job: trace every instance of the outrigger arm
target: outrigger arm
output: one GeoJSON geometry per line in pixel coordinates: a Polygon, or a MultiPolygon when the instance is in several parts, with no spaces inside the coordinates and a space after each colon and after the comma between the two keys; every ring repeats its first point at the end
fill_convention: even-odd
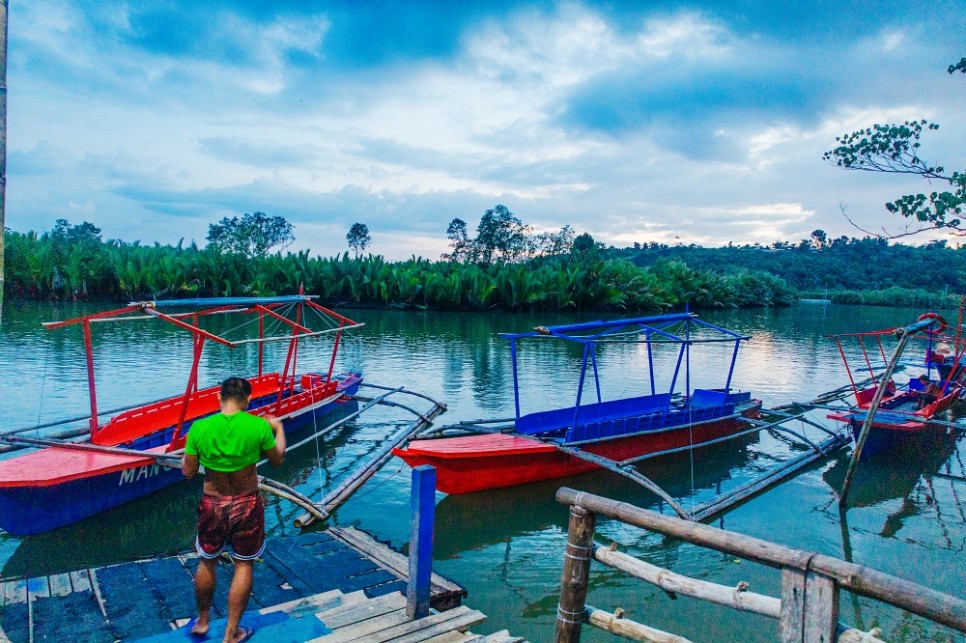
{"type": "Polygon", "coordinates": [[[556,448],[567,455],[590,462],[627,478],[644,487],[661,498],[682,518],[686,520],[692,520],[691,514],[689,513],[665,491],[661,487],[639,472],[631,466],[622,466],[607,458],[586,452],[582,450],[557,444],[556,448]]]}

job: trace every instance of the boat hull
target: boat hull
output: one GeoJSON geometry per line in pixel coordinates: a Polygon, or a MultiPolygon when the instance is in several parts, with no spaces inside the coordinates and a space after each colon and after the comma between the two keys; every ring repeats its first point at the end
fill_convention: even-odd
{"type": "MultiPolygon", "coordinates": [[[[474,436],[413,441],[404,449],[397,449],[393,452],[411,466],[430,465],[437,469],[437,489],[449,494],[461,494],[519,485],[585,473],[599,469],[598,465],[562,452],[551,443],[511,434],[486,434],[474,436]]],[[[648,430],[636,434],[567,445],[618,462],[660,452],[700,445],[735,434],[749,426],[741,418],[735,416],[700,423],[648,430]]],[[[740,411],[746,417],[756,417],[761,403],[755,401],[740,411]]]]}
{"type": "MultiPolygon", "coordinates": [[[[8,472],[0,482],[0,528],[15,536],[28,536],[56,529],[139,498],[185,479],[180,469],[160,465],[152,458],[49,447],[20,457],[24,463],[31,463],[30,467],[14,465],[18,458],[12,458],[2,464],[8,472]]],[[[362,376],[351,374],[339,383],[337,394],[318,400],[309,398],[303,403],[289,405],[282,419],[286,435],[301,431],[316,420],[341,408],[346,396],[354,394],[361,384],[362,376]]],[[[168,428],[167,437],[152,441],[149,435],[141,446],[154,452],[164,452],[164,444],[170,441],[173,429],[168,428]],[[159,440],[163,446],[153,446],[159,440]]]]}
{"type": "MultiPolygon", "coordinates": [[[[928,421],[952,406],[960,398],[961,389],[957,388],[951,393],[943,397],[924,408],[912,412],[899,409],[883,408],[876,413],[862,452],[862,456],[877,457],[892,453],[897,449],[914,448],[916,440],[922,436],[941,434],[947,430],[943,426],[928,421]]],[[[865,403],[862,407],[847,413],[835,413],[827,415],[830,419],[847,423],[854,441],[858,441],[862,427],[868,415],[869,404],[865,403]]],[[[906,393],[896,397],[901,401],[902,396],[911,397],[906,393]]]]}

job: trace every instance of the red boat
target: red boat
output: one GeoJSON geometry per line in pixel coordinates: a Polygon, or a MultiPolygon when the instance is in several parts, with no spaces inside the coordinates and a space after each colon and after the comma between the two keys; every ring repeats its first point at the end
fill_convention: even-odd
{"type": "MultiPolygon", "coordinates": [[[[620,466],[660,454],[683,450],[731,438],[750,427],[745,418],[755,418],[762,404],[747,392],[733,391],[730,386],[739,344],[749,337],[700,321],[692,313],[668,315],[537,328],[534,332],[502,335],[510,340],[516,413],[512,426],[496,431],[488,426],[502,421],[480,421],[460,428],[490,429],[486,434],[418,440],[392,452],[412,466],[431,465],[437,468],[437,488],[449,494],[460,494],[545,480],[592,471],[610,463],[620,466]],[[517,354],[517,342],[533,338],[553,338],[582,345],[584,349],[575,405],[521,415],[517,354]],[[646,344],[650,394],[641,396],[603,401],[598,377],[597,346],[615,342],[646,344]],[[724,342],[733,345],[730,367],[723,370],[723,388],[686,390],[683,394],[674,394],[683,362],[687,371],[693,346],[724,342]],[[666,393],[657,393],[653,351],[659,344],[677,348],[677,361],[666,393]],[[597,398],[593,403],[581,403],[589,365],[592,369],[597,398]]],[[[689,370],[683,379],[690,382],[689,370]]]]}
{"type": "Polygon", "coordinates": [[[206,340],[229,347],[258,343],[258,374],[250,378],[253,390],[249,412],[258,415],[272,414],[281,419],[287,434],[340,407],[363,381],[360,373],[332,373],[342,331],[363,326],[314,303],[310,295],[268,298],[229,298],[140,302],[119,309],[44,325],[50,329],[80,325],[84,333],[90,400],[89,434],[84,442],[31,438],[9,433],[2,440],[16,446],[42,448],[0,461],[0,528],[18,536],[44,532],[74,522],[183,480],[178,464],[192,421],[219,412],[218,386],[198,389],[198,367],[206,340]],[[98,412],[90,327],[93,321],[155,319],[189,331],[194,338],[193,362],[184,394],[128,409],[101,425],[98,412]],[[331,333],[335,335],[328,371],[295,375],[299,341],[331,333]],[[228,314],[250,316],[258,322],[258,337],[231,338],[204,327],[204,321],[228,314]],[[263,344],[277,340],[289,342],[283,371],[263,373],[263,344]],[[264,331],[267,322],[285,330],[280,335],[270,336],[264,331]],[[313,324],[327,326],[316,331],[308,326],[307,312],[314,312],[313,324]]]}
{"type": "MultiPolygon", "coordinates": [[[[885,387],[873,418],[870,431],[863,448],[864,454],[872,456],[891,453],[893,449],[900,448],[911,438],[926,432],[946,431],[945,427],[935,421],[961,397],[966,376],[966,344],[960,334],[948,334],[945,319],[934,313],[926,313],[919,318],[916,326],[924,326],[910,337],[924,346],[925,357],[903,362],[903,366],[923,370],[923,375],[909,378],[908,383],[897,385],[893,379],[877,373],[877,367],[884,367],[889,360],[883,340],[895,340],[902,337],[906,329],[889,329],[842,334],[831,336],[836,342],[852,387],[855,403],[850,409],[829,413],[827,418],[848,424],[856,441],[870,411],[879,386],[885,387]],[[871,386],[858,387],[844,346],[850,342],[859,348],[858,361],[868,374],[871,386]],[[931,385],[932,395],[926,391],[931,385]]],[[[891,357],[898,365],[902,359],[900,354],[891,357]]]]}

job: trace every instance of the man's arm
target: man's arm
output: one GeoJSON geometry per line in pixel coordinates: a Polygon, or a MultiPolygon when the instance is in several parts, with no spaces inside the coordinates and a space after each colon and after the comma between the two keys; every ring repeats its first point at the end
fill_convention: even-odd
{"type": "Polygon", "coordinates": [[[187,479],[192,479],[199,471],[199,459],[197,455],[192,455],[184,454],[182,462],[182,470],[187,479]]]}
{"type": "Polygon", "coordinates": [[[275,446],[271,449],[265,452],[265,455],[274,466],[280,466],[284,461],[284,456],[287,445],[283,425],[280,419],[273,416],[269,415],[264,417],[273,429],[275,437],[275,446]]]}

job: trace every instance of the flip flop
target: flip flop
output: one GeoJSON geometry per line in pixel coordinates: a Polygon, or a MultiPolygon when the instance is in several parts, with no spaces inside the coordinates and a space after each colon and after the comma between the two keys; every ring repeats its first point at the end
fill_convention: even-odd
{"type": "Polygon", "coordinates": [[[236,631],[236,635],[239,630],[242,634],[241,638],[235,639],[235,643],[243,643],[249,640],[253,636],[255,632],[254,628],[242,625],[239,625],[236,631]]]}
{"type": "Polygon", "coordinates": [[[192,617],[183,627],[188,633],[189,637],[193,640],[201,641],[208,639],[210,630],[204,633],[196,633],[191,631],[197,621],[197,617],[192,617]]]}

